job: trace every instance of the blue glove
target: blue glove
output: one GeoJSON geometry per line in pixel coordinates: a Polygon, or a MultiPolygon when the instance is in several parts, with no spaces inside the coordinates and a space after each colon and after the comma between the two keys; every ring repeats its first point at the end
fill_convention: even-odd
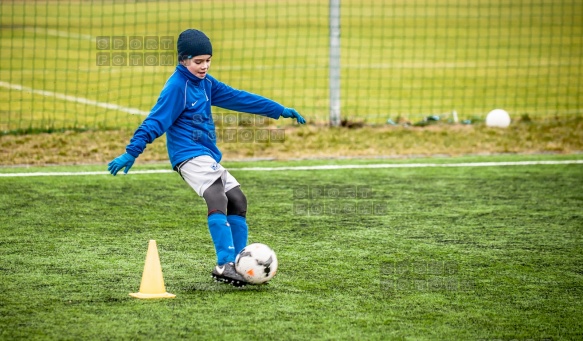
{"type": "Polygon", "coordinates": [[[287,118],[295,118],[299,124],[305,124],[306,121],[305,120],[295,109],[291,108],[285,108],[281,115],[282,117],[287,118]]]}
{"type": "Polygon", "coordinates": [[[125,166],[124,174],[127,174],[130,169],[133,165],[135,161],[135,157],[127,153],[124,153],[110,162],[108,165],[108,170],[111,174],[115,176],[118,172],[120,170],[124,168],[125,166]]]}

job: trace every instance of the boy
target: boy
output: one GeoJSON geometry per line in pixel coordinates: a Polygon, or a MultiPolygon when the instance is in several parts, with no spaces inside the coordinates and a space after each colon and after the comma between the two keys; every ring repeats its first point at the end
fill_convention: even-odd
{"type": "Polygon", "coordinates": [[[179,65],[167,81],[155,105],[148,116],[135,132],[126,148],[126,152],[109,163],[108,170],[114,177],[121,168],[127,174],[136,159],[145,149],[147,145],[166,132],[167,139],[167,149],[172,166],[200,197],[204,198],[208,208],[207,223],[217,256],[217,263],[212,272],[212,276],[217,280],[237,286],[243,286],[247,282],[236,272],[234,263],[236,255],[247,245],[248,227],[246,221],[247,202],[238,182],[220,163],[222,155],[216,144],[215,128],[211,112],[211,105],[231,110],[261,115],[275,119],[280,117],[296,119],[298,123],[304,124],[305,120],[295,109],[287,108],[276,102],[258,95],[235,89],[217,80],[208,74],[212,55],[212,46],[210,40],[203,32],[189,28],[180,34],[177,41],[177,49],[179,65]]]}

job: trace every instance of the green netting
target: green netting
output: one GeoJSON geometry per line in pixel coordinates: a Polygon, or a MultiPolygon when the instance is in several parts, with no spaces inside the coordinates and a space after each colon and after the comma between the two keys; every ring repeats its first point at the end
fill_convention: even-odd
{"type": "MultiPolygon", "coordinates": [[[[213,42],[214,52],[211,74],[232,86],[261,94],[296,108],[312,122],[326,123],[329,118],[329,1],[302,1],[214,1],[179,2],[144,1],[1,1],[0,6],[1,31],[0,38],[0,130],[79,128],[134,128],[153,106],[164,83],[175,67],[177,35],[186,28],[198,28],[207,33],[213,42]]],[[[513,1],[413,0],[381,1],[341,0],[341,114],[343,119],[363,120],[370,123],[382,123],[400,116],[413,120],[420,117],[457,112],[460,119],[481,116],[495,108],[505,108],[514,118],[526,114],[533,116],[576,115],[583,112],[583,2],[579,0],[513,1]]]]}

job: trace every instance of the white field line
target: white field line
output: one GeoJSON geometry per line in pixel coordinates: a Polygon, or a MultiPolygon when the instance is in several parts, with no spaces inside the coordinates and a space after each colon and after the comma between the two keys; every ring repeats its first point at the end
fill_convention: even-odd
{"type": "Polygon", "coordinates": [[[86,40],[95,41],[95,37],[90,35],[75,33],[64,31],[46,28],[36,27],[25,27],[24,30],[29,32],[33,32],[36,34],[41,34],[71,39],[86,40]]]}
{"type": "Polygon", "coordinates": [[[88,105],[99,107],[106,109],[115,110],[126,113],[130,114],[139,115],[148,115],[150,112],[143,111],[135,108],[131,108],[122,106],[115,104],[97,101],[81,97],[73,96],[55,92],[35,89],[17,84],[0,81],[0,87],[8,88],[9,89],[27,92],[48,97],[52,97],[63,100],[88,105]]]}
{"type": "MultiPolygon", "coordinates": [[[[375,169],[398,168],[437,168],[460,167],[490,167],[513,166],[557,165],[576,164],[583,164],[583,160],[563,160],[561,161],[529,161],[507,162],[486,162],[464,163],[447,163],[443,164],[431,163],[405,164],[379,164],[357,165],[332,165],[310,166],[268,167],[251,167],[229,168],[229,171],[256,171],[260,172],[279,171],[294,171],[317,170],[359,169],[375,169]]],[[[77,176],[100,175],[109,175],[110,173],[106,171],[87,171],[83,172],[41,172],[19,173],[0,173],[0,177],[18,177],[53,176],[77,176]]],[[[131,171],[127,174],[152,174],[171,173],[175,171],[168,169],[162,169],[158,170],[153,170],[131,171]]]]}
{"type": "MultiPolygon", "coordinates": [[[[16,90],[32,92],[36,94],[84,104],[97,106],[108,109],[117,110],[131,114],[147,116],[149,112],[133,108],[125,107],[114,104],[96,101],[80,97],[72,96],[53,92],[44,90],[38,90],[23,86],[18,84],[14,84],[0,81],[0,87],[16,90]]],[[[546,115],[558,113],[561,114],[576,114],[583,113],[583,108],[579,109],[574,109],[559,111],[553,111],[549,110],[543,111],[529,111],[535,115],[546,115]]],[[[431,115],[435,115],[435,113],[399,113],[402,115],[413,117],[431,115]]],[[[380,113],[376,114],[371,114],[364,116],[359,116],[357,117],[372,118],[385,117],[387,113],[380,113]]],[[[400,114],[394,113],[389,113],[388,116],[397,116],[400,114]]],[[[436,115],[439,115],[451,114],[449,112],[447,113],[440,113],[436,115]]],[[[163,71],[157,70],[157,73],[163,71]]],[[[148,69],[141,69],[142,71],[148,69]]],[[[327,117],[324,118],[326,121],[327,117]]]]}

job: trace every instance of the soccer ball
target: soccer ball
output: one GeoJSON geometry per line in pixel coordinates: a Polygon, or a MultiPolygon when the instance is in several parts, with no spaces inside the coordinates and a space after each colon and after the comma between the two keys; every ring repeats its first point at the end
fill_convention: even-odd
{"type": "Polygon", "coordinates": [[[264,244],[258,243],[254,243],[246,246],[236,257],[235,266],[238,273],[245,278],[248,283],[255,284],[260,284],[265,283],[272,279],[275,275],[278,267],[278,261],[275,253],[271,248],[264,244]]]}
{"type": "Polygon", "coordinates": [[[487,114],[486,121],[486,125],[489,127],[496,127],[505,128],[509,126],[511,121],[509,114],[505,110],[501,109],[496,109],[491,111],[487,114]]]}

